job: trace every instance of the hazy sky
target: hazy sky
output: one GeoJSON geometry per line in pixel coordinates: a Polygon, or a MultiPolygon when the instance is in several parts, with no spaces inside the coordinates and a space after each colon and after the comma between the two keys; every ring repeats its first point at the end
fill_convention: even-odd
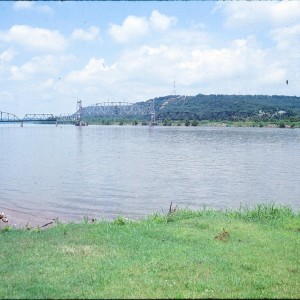
{"type": "Polygon", "coordinates": [[[150,1],[115,2],[89,1],[76,2],[66,1],[8,2],[0,1],[0,111],[15,113],[21,118],[25,113],[52,113],[56,114],[71,113],[75,112],[77,99],[81,99],[84,106],[106,101],[124,101],[129,102],[144,101],[151,98],[173,94],[173,83],[176,82],[176,94],[184,95],[209,94],[242,94],[293,95],[300,96],[300,1],[232,1],[228,2],[202,1],[178,1],[174,2],[150,1]]]}

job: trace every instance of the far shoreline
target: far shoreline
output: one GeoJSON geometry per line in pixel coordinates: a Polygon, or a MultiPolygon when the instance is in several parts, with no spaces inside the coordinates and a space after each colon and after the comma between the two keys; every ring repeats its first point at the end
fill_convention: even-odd
{"type": "MultiPolygon", "coordinates": [[[[155,123],[155,126],[162,127],[233,127],[256,128],[282,128],[293,129],[300,128],[300,122],[292,122],[288,120],[264,121],[236,121],[222,120],[218,121],[200,120],[173,120],[167,119],[165,120],[160,120],[155,123]]],[[[105,119],[101,120],[95,120],[91,121],[85,120],[83,121],[88,125],[111,126],[147,126],[151,125],[149,122],[133,120],[124,119],[120,120],[110,119],[105,119]]]]}

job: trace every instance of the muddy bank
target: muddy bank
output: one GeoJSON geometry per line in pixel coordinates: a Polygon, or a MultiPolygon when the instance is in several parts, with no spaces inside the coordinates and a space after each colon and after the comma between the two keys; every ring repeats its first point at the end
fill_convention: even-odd
{"type": "MultiPolygon", "coordinates": [[[[5,227],[8,226],[16,228],[36,227],[49,226],[56,223],[58,219],[49,215],[36,214],[25,212],[20,211],[15,209],[8,208],[4,208],[0,206],[0,212],[2,212],[4,216],[0,221],[0,229],[5,227]]],[[[61,221],[63,220],[58,220],[61,221]]]]}

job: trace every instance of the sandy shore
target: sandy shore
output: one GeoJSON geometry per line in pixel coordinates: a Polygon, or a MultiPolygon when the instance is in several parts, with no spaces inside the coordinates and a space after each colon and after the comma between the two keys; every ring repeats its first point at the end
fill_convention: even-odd
{"type": "Polygon", "coordinates": [[[11,209],[0,207],[0,212],[3,212],[8,221],[9,222],[4,222],[0,219],[0,229],[6,227],[4,226],[8,226],[16,228],[37,227],[41,227],[48,223],[53,222],[52,224],[47,225],[48,227],[53,224],[55,223],[55,217],[43,215],[34,214],[26,212],[19,211],[14,209],[11,209]]]}

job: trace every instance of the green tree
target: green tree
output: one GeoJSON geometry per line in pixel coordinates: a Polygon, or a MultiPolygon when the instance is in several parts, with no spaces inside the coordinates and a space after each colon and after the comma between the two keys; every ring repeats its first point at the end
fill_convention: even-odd
{"type": "Polygon", "coordinates": [[[191,120],[187,119],[185,121],[185,126],[190,126],[190,121],[191,120]]]}
{"type": "Polygon", "coordinates": [[[199,123],[196,119],[194,119],[191,124],[193,126],[198,126],[198,122],[199,123]]]}
{"type": "Polygon", "coordinates": [[[172,122],[171,119],[167,118],[169,119],[164,119],[163,122],[163,126],[172,126],[172,122]]]}
{"type": "Polygon", "coordinates": [[[279,128],[285,128],[286,127],[284,122],[280,122],[279,124],[279,128]]]}

